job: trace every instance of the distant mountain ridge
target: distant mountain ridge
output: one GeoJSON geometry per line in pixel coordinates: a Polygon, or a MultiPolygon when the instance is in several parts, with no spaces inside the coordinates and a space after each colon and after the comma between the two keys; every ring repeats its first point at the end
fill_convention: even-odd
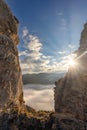
{"type": "Polygon", "coordinates": [[[23,83],[26,84],[54,84],[55,82],[56,81],[65,75],[65,72],[60,72],[62,73],[46,73],[32,74],[25,74],[21,77],[23,77],[23,83]]]}

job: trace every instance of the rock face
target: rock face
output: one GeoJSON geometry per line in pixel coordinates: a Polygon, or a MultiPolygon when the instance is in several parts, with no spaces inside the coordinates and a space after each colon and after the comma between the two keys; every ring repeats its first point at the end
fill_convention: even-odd
{"type": "Polygon", "coordinates": [[[87,23],[86,25],[85,23],[84,28],[81,34],[80,46],[77,52],[77,59],[76,57],[77,66],[73,68],[74,67],[70,67],[66,75],[61,79],[59,80],[55,83],[56,85],[54,92],[55,90],[55,110],[56,114],[55,115],[57,122],[59,122],[60,123],[63,130],[86,130],[87,128],[87,51],[86,53],[87,47],[87,23]]]}
{"type": "Polygon", "coordinates": [[[9,111],[15,107],[19,109],[21,107],[23,100],[22,80],[21,71],[20,67],[19,62],[18,52],[17,45],[19,41],[18,32],[18,25],[19,23],[16,17],[14,16],[13,15],[6,3],[5,4],[4,0],[0,0],[0,110],[9,110],[9,111]]]}
{"type": "Polygon", "coordinates": [[[83,51],[87,50],[87,22],[85,25],[84,23],[84,28],[81,34],[80,45],[79,50],[83,50],[83,51]]]}

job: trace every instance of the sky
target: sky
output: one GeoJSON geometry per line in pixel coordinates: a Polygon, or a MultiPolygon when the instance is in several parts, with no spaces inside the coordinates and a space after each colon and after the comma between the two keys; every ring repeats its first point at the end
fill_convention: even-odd
{"type": "Polygon", "coordinates": [[[19,52],[20,62],[23,74],[30,73],[42,73],[57,72],[66,71],[67,69],[69,57],[73,57],[72,51],[73,52],[78,49],[79,45],[80,37],[83,26],[87,21],[87,0],[6,0],[13,13],[18,19],[20,21],[19,30],[20,43],[18,47],[19,52]]]}

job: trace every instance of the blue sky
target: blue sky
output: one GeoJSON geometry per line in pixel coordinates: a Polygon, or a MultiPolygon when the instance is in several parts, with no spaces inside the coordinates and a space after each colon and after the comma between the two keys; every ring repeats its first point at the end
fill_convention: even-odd
{"type": "Polygon", "coordinates": [[[15,16],[19,19],[20,23],[19,28],[20,43],[18,47],[19,51],[20,61],[22,69],[22,73],[36,73],[47,72],[64,71],[67,69],[68,63],[69,58],[72,56],[71,53],[78,48],[79,45],[80,35],[83,28],[83,24],[87,22],[87,0],[21,0],[6,0],[15,16]]]}

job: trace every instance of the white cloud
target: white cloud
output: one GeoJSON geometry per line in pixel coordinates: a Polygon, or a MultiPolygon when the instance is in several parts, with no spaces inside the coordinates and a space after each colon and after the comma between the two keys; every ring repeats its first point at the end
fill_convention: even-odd
{"type": "Polygon", "coordinates": [[[76,48],[75,47],[75,45],[69,44],[68,47],[72,49],[76,48]]]}
{"type": "Polygon", "coordinates": [[[39,52],[42,48],[42,43],[40,43],[40,41],[38,37],[37,36],[29,35],[30,43],[28,45],[29,50],[31,50],[39,53],[39,52]]]}
{"type": "Polygon", "coordinates": [[[24,99],[27,105],[28,105],[36,109],[37,110],[54,110],[54,90],[53,92],[54,85],[46,85],[48,86],[44,85],[36,85],[37,84],[33,85],[28,85],[30,84],[26,85],[24,85],[24,99]],[[30,89],[31,88],[33,87],[31,86],[37,87],[39,86],[40,90],[32,89],[30,89]],[[27,86],[29,86],[31,87],[29,88],[29,87],[27,86]],[[27,90],[26,88],[27,87],[27,90]]]}
{"type": "Polygon", "coordinates": [[[63,65],[63,67],[68,69],[69,65],[70,65],[70,61],[75,59],[76,55],[77,54],[70,54],[65,56],[64,56],[60,59],[63,59],[61,61],[61,65],[63,65]]]}
{"type": "Polygon", "coordinates": [[[60,51],[57,53],[61,55],[66,54],[66,51],[60,51]]]}
{"type": "Polygon", "coordinates": [[[24,27],[22,31],[22,37],[23,37],[27,36],[29,32],[27,28],[28,27],[24,27]]]}
{"type": "Polygon", "coordinates": [[[19,56],[25,56],[23,55],[27,56],[28,55],[26,50],[24,51],[19,52],[19,56]]]}
{"type": "MultiPolygon", "coordinates": [[[[23,38],[24,46],[24,51],[21,51],[19,52],[20,60],[22,71],[23,75],[25,73],[35,73],[50,72],[60,71],[64,71],[68,68],[64,65],[67,63],[67,59],[63,57],[58,61],[58,58],[54,56],[46,55],[43,53],[42,54],[43,45],[40,41],[39,37],[29,34],[27,33],[30,31],[28,31],[27,27],[23,29],[26,30],[27,30],[27,31],[23,31],[23,35],[25,37],[21,37],[23,38]],[[24,32],[25,32],[26,32],[25,34],[24,32]]],[[[60,54],[60,58],[64,53],[65,55],[67,51],[58,51],[60,52],[56,52],[56,54],[60,54]]],[[[69,47],[71,47],[70,44],[69,47]]]]}
{"type": "MultiPolygon", "coordinates": [[[[19,53],[21,66],[23,73],[33,73],[33,72],[35,73],[47,71],[50,61],[50,58],[52,57],[44,55],[41,51],[42,51],[43,47],[42,43],[41,43],[39,38],[36,36],[29,34],[28,33],[26,37],[24,37],[23,36],[23,40],[25,45],[24,51],[23,51],[19,53]]],[[[23,34],[25,36],[24,34],[25,34],[24,32],[26,32],[25,29],[24,27],[24,29],[23,34]]],[[[27,27],[26,30],[28,30],[27,27]]]]}
{"type": "Polygon", "coordinates": [[[62,59],[65,60],[70,60],[68,59],[72,58],[74,59],[76,56],[76,54],[68,54],[70,55],[63,56],[62,59]]]}

